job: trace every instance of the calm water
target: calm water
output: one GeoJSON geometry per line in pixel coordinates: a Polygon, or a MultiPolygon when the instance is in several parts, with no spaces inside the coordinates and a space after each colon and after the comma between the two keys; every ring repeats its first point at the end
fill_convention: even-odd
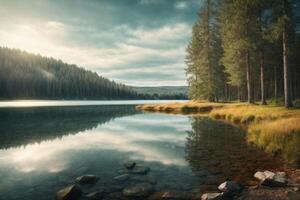
{"type": "Polygon", "coordinates": [[[64,100],[66,101],[58,100],[16,100],[14,101],[0,101],[0,108],[2,107],[6,108],[7,107],[39,107],[60,106],[81,106],[102,105],[130,105],[149,104],[163,103],[176,102],[183,102],[188,100],[98,100],[87,100],[83,101],[79,100],[64,100]]]}
{"type": "Polygon", "coordinates": [[[68,106],[5,108],[0,108],[0,199],[10,200],[15,199],[29,199],[34,200],[53,199],[56,191],[73,183],[76,177],[86,174],[95,174],[101,178],[96,185],[83,189],[86,193],[96,191],[103,187],[107,193],[107,199],[113,199],[108,195],[120,196],[123,187],[141,181],[136,180],[123,183],[116,182],[113,178],[119,175],[125,161],[132,160],[149,167],[151,171],[146,177],[152,182],[157,192],[168,190],[186,192],[196,197],[201,191],[210,190],[215,190],[218,184],[227,179],[233,179],[245,184],[251,184],[253,173],[258,170],[281,168],[285,165],[279,160],[273,158],[261,151],[247,145],[243,131],[235,127],[205,118],[194,118],[186,116],[142,113],[136,110],[133,105],[110,105],[90,106],[68,106]]]}

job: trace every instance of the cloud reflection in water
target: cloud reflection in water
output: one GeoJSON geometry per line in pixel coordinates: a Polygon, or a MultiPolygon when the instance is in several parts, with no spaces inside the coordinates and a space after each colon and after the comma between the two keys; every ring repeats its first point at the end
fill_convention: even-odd
{"type": "Polygon", "coordinates": [[[158,162],[165,165],[187,166],[184,157],[184,148],[186,135],[185,131],[191,129],[187,117],[176,116],[172,117],[163,115],[151,114],[146,115],[137,115],[115,119],[114,121],[100,126],[92,130],[87,130],[74,135],[63,136],[62,138],[28,145],[24,147],[12,148],[0,151],[0,165],[18,170],[24,172],[40,171],[57,172],[67,169],[72,160],[73,153],[88,150],[111,150],[129,154],[129,159],[137,160],[141,160],[149,162],[158,162]]]}

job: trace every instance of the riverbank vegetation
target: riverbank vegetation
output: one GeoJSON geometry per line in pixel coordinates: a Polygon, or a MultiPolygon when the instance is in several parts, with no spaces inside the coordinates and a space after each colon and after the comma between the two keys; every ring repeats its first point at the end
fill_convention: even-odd
{"type": "Polygon", "coordinates": [[[209,101],[248,101],[248,103],[253,103],[259,99],[263,105],[267,103],[267,99],[274,99],[276,103],[280,97],[283,97],[285,107],[293,107],[292,100],[300,97],[300,57],[298,56],[300,51],[300,5],[299,1],[293,0],[268,0],[264,1],[254,0],[228,0],[224,1],[212,0],[204,0],[199,13],[198,21],[195,24],[192,31],[192,37],[187,49],[186,63],[187,67],[186,71],[188,79],[189,89],[189,95],[191,99],[200,100],[205,99],[209,101]]]}

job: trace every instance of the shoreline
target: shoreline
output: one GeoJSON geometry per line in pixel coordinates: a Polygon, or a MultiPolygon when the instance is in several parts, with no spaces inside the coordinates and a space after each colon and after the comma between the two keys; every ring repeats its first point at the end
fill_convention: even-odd
{"type": "Polygon", "coordinates": [[[215,120],[220,120],[233,125],[241,127],[247,132],[247,141],[252,144],[253,144],[269,153],[279,154],[278,153],[286,154],[286,159],[292,157],[299,158],[298,160],[293,160],[300,167],[300,109],[287,109],[283,107],[275,106],[250,105],[245,103],[212,103],[196,101],[191,101],[187,102],[182,102],[159,104],[145,104],[136,106],[136,109],[148,112],[155,112],[171,114],[176,114],[192,116],[205,116],[215,120]],[[288,152],[285,148],[291,145],[295,146],[296,141],[298,148],[288,152]]]}
{"type": "Polygon", "coordinates": [[[263,199],[267,198],[276,199],[294,199],[293,197],[299,198],[300,172],[300,116],[300,109],[286,109],[282,107],[274,106],[251,105],[244,103],[212,103],[204,102],[190,101],[188,102],[184,102],[161,104],[148,104],[135,106],[137,109],[148,112],[154,112],[170,114],[175,114],[193,116],[205,116],[215,120],[221,120],[232,125],[241,127],[247,131],[246,139],[248,143],[262,149],[266,152],[275,155],[279,154],[286,160],[289,165],[293,162],[296,163],[296,167],[290,167],[286,166],[288,172],[287,174],[289,178],[296,187],[267,187],[259,185],[255,186],[245,186],[242,192],[238,195],[238,199],[263,199]]]}

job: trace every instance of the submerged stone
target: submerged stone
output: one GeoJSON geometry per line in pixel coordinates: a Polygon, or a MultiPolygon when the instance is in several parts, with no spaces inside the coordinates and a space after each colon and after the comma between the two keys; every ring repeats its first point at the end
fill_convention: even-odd
{"type": "Polygon", "coordinates": [[[146,176],[142,175],[131,175],[130,178],[130,180],[140,182],[144,182],[152,184],[156,184],[156,181],[154,177],[147,175],[146,176]]]}
{"type": "Polygon", "coordinates": [[[82,191],[80,189],[77,185],[72,185],[70,186],[69,186],[58,191],[56,195],[56,199],[59,200],[76,200],[80,199],[82,191]]]}
{"type": "Polygon", "coordinates": [[[128,180],[130,178],[129,174],[125,174],[121,175],[114,177],[114,180],[122,182],[128,180]]]}
{"type": "Polygon", "coordinates": [[[150,170],[150,169],[151,168],[140,165],[136,165],[133,169],[125,171],[128,173],[133,174],[144,174],[144,175],[148,173],[150,170]]]}
{"type": "Polygon", "coordinates": [[[81,176],[76,178],[76,182],[80,184],[92,184],[96,183],[99,179],[99,177],[95,175],[83,175],[85,176],[81,176]]]}
{"type": "Polygon", "coordinates": [[[186,192],[172,191],[167,191],[163,193],[160,199],[171,200],[175,200],[190,199],[190,197],[186,192]]]}
{"type": "Polygon", "coordinates": [[[140,184],[139,184],[131,186],[124,188],[123,193],[124,196],[133,197],[146,197],[150,195],[154,190],[153,186],[151,184],[147,183],[142,183],[140,184]]]}
{"type": "Polygon", "coordinates": [[[132,169],[136,166],[136,163],[132,161],[128,161],[124,163],[124,167],[127,169],[131,170],[132,169]]]}
{"type": "Polygon", "coordinates": [[[101,200],[102,199],[104,195],[103,191],[98,191],[90,193],[85,196],[88,200],[101,200]]]}

